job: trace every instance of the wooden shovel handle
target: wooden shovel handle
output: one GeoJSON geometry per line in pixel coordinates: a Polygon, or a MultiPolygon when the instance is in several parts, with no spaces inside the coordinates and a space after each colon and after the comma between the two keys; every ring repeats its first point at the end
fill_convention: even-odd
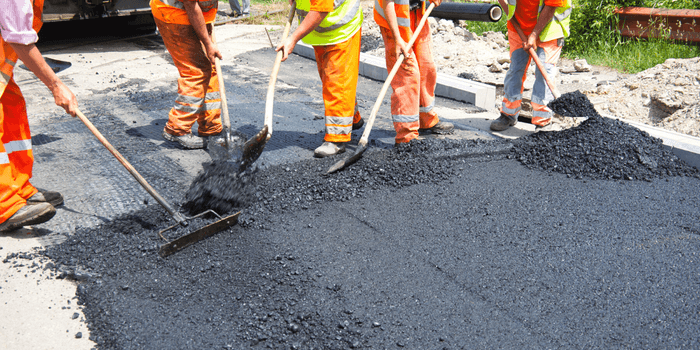
{"type": "MultiPolygon", "coordinates": [[[[368,118],[366,126],[358,145],[366,145],[377,114],[382,102],[393,79],[405,58],[402,52],[401,53],[388,75],[388,76],[371,111],[370,117],[368,118]]],[[[412,47],[420,33],[435,5],[434,3],[430,3],[430,4],[423,16],[407,45],[409,49],[412,47]]]]}
{"type": "MultiPolygon", "coordinates": [[[[530,47],[529,52],[535,63],[541,73],[552,93],[555,99],[560,97],[560,95],[554,84],[550,79],[543,64],[540,60],[534,48],[530,47]]],[[[527,43],[527,38],[518,23],[514,16],[510,21],[513,26],[516,30],[523,43],[527,43]]]]}
{"type": "MultiPolygon", "coordinates": [[[[215,68],[219,85],[220,96],[221,106],[221,117],[225,139],[225,145],[227,149],[229,148],[230,136],[229,138],[230,130],[230,119],[227,101],[225,85],[225,81],[223,72],[221,68],[220,59],[217,57],[215,57],[215,68]]],[[[212,40],[217,44],[214,28],[212,28],[212,40]]]]}
{"type": "Polygon", "coordinates": [[[183,215],[176,211],[163,197],[158,194],[154,188],[150,186],[142,176],[138,172],[104,137],[100,132],[79,109],[76,114],[77,116],[106,148],[111,152],[114,156],[151,196],[169,212],[178,223],[183,223],[186,219],[183,215]]]}
{"type": "MultiPolygon", "coordinates": [[[[268,128],[267,139],[271,138],[272,131],[273,109],[275,86],[282,60],[283,54],[281,49],[277,54],[273,67],[273,68],[268,86],[265,109],[264,123],[268,128]]],[[[281,40],[284,41],[289,34],[292,22],[295,14],[296,2],[293,2],[290,9],[281,40]]]]}

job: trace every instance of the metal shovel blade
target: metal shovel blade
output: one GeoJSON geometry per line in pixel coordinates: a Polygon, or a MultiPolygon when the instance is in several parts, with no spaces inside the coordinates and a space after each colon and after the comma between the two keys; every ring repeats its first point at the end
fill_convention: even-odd
{"type": "Polygon", "coordinates": [[[258,133],[245,142],[242,152],[240,170],[242,171],[244,170],[259,158],[266,144],[269,139],[268,134],[268,127],[266,124],[258,133]]]}
{"type": "Polygon", "coordinates": [[[201,228],[188,234],[174,240],[161,246],[159,251],[160,257],[166,257],[195,243],[213,235],[232,226],[238,222],[238,218],[241,212],[238,212],[201,228]]]}
{"type": "Polygon", "coordinates": [[[339,170],[356,162],[360,158],[362,154],[367,148],[367,144],[365,142],[364,144],[360,143],[354,153],[341,160],[337,162],[327,170],[326,174],[330,174],[339,170]]]}

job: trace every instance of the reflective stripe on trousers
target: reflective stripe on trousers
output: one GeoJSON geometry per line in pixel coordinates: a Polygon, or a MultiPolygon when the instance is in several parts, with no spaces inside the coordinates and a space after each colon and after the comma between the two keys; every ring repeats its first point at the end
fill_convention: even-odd
{"type": "Polygon", "coordinates": [[[11,78],[0,98],[0,153],[0,223],[4,222],[26,204],[26,199],[38,192],[30,183],[34,158],[33,156],[30,130],[26,112],[26,105],[21,90],[11,78]]]}
{"type": "MultiPolygon", "coordinates": [[[[511,64],[504,80],[504,98],[502,103],[501,112],[515,118],[517,118],[521,109],[523,86],[527,76],[527,70],[530,65],[531,58],[528,52],[522,49],[522,42],[516,32],[509,29],[508,37],[510,46],[511,64]]],[[[536,67],[535,74],[535,82],[533,86],[531,101],[533,109],[533,116],[545,118],[549,118],[553,115],[552,111],[545,106],[554,99],[553,95],[542,75],[540,71],[536,67]]],[[[545,67],[547,74],[552,81],[555,81],[555,77],[558,71],[556,65],[561,53],[562,46],[559,46],[558,39],[545,42],[538,42],[537,54],[545,67]]]]}
{"type": "Polygon", "coordinates": [[[356,95],[359,64],[361,30],[358,30],[351,38],[344,42],[337,44],[325,46],[314,46],[315,55],[319,74],[323,87],[323,95],[325,111],[325,134],[324,141],[333,142],[347,142],[351,140],[352,124],[359,121],[360,115],[356,108],[356,95]]]}
{"type": "MultiPolygon", "coordinates": [[[[203,137],[220,133],[222,129],[221,118],[221,103],[217,73],[214,66],[208,59],[200,41],[191,25],[187,25],[166,23],[156,19],[156,23],[165,45],[171,55],[180,75],[178,82],[178,96],[169,114],[169,119],[165,127],[166,132],[178,136],[190,133],[195,120],[198,124],[198,134],[203,137]]],[[[212,29],[210,23],[207,27],[210,35],[212,29]]]]}
{"type": "MultiPolygon", "coordinates": [[[[391,112],[396,134],[395,143],[405,143],[417,137],[419,128],[430,128],[439,122],[438,114],[433,111],[437,72],[432,56],[430,30],[429,25],[426,23],[421,32],[414,34],[418,36],[410,53],[412,58],[404,61],[392,81],[391,112]]],[[[380,27],[385,46],[386,65],[390,70],[397,60],[394,36],[388,28],[380,27]]],[[[415,30],[421,18],[417,11],[410,11],[412,30],[415,30]]]]}

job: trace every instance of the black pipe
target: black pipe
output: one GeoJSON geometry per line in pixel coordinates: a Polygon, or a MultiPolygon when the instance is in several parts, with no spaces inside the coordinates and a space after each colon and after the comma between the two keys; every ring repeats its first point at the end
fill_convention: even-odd
{"type": "Polygon", "coordinates": [[[443,2],[440,6],[435,7],[429,16],[438,18],[456,20],[463,20],[489,22],[498,22],[502,15],[502,10],[499,5],[484,3],[465,3],[443,2]]]}

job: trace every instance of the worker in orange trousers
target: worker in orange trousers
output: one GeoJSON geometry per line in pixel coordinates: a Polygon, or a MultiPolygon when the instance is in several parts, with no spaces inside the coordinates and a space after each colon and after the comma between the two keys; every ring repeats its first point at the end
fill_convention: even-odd
{"type": "Polygon", "coordinates": [[[178,82],[178,96],[173,107],[169,113],[169,119],[164,128],[162,136],[167,140],[176,142],[186,149],[200,149],[205,147],[203,139],[220,134],[223,128],[221,121],[221,99],[214,61],[216,57],[223,58],[216,44],[212,39],[213,23],[216,18],[218,0],[151,0],[151,9],[158,29],[180,75],[178,82]],[[196,121],[198,125],[198,135],[194,135],[191,130],[196,121]]]}
{"type": "MultiPolygon", "coordinates": [[[[296,30],[275,49],[283,52],[283,61],[285,61],[299,40],[313,46],[315,53],[319,75],[322,81],[325,112],[325,130],[324,143],[313,151],[316,157],[325,157],[345,152],[345,143],[350,141],[352,131],[361,128],[364,123],[357,108],[356,97],[360,50],[361,30],[363,15],[359,0],[346,0],[335,7],[334,0],[296,0],[296,12],[301,22],[296,30]]],[[[295,2],[290,1],[293,7],[295,2]]]]}
{"type": "MultiPolygon", "coordinates": [[[[380,27],[385,46],[385,54],[387,69],[391,69],[398,60],[399,55],[403,54],[405,58],[391,83],[392,88],[391,105],[391,115],[396,132],[395,143],[399,144],[406,143],[419,137],[419,132],[442,134],[453,133],[454,125],[448,122],[441,122],[434,108],[437,73],[431,50],[431,33],[430,26],[426,23],[419,33],[414,32],[425,13],[425,2],[417,0],[377,0],[374,9],[374,19],[380,27]],[[413,46],[407,48],[407,43],[413,35],[418,35],[413,46]]],[[[438,6],[442,0],[430,0],[438,6]]]]}
{"type": "Polygon", "coordinates": [[[19,59],[51,90],[56,104],[74,117],[78,110],[77,100],[72,92],[56,75],[44,59],[35,44],[38,39],[38,32],[42,24],[43,0],[0,0],[0,26],[2,30],[0,58],[0,232],[7,232],[24,226],[42,223],[51,219],[57,213],[54,207],[63,204],[62,194],[53,191],[39,190],[30,183],[34,159],[32,149],[31,137],[25,101],[21,91],[13,77],[14,67],[19,59]]]}

